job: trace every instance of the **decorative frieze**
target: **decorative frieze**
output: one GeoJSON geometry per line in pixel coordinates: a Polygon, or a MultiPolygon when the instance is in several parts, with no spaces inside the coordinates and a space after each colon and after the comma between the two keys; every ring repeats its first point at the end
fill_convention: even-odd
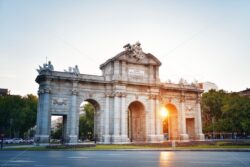
{"type": "Polygon", "coordinates": [[[67,105],[67,100],[63,98],[53,98],[52,100],[52,104],[55,105],[67,105]]]}
{"type": "Polygon", "coordinates": [[[185,108],[185,111],[188,112],[192,112],[193,111],[193,107],[191,105],[187,105],[185,108]]]}

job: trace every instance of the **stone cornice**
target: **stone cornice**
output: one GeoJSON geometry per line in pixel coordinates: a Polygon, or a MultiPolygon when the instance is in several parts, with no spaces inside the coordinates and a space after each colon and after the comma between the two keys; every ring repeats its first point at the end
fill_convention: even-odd
{"type": "Polygon", "coordinates": [[[180,91],[197,93],[199,94],[203,92],[202,90],[195,87],[189,86],[181,86],[177,84],[174,84],[166,86],[165,84],[161,83],[147,83],[128,81],[116,81],[118,80],[105,81],[104,77],[102,76],[89,75],[81,74],[78,76],[77,77],[67,73],[63,72],[52,71],[50,74],[41,74],[37,76],[36,81],[38,83],[42,83],[40,82],[51,80],[49,81],[53,82],[53,80],[57,80],[78,82],[78,84],[87,82],[85,83],[105,84],[103,85],[110,84],[117,84],[117,83],[125,85],[141,86],[154,87],[155,87],[161,90],[168,90],[173,91],[180,92],[180,91]]]}

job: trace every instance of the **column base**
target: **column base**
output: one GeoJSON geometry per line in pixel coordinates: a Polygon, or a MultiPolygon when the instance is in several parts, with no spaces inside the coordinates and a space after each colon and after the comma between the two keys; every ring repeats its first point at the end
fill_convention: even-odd
{"type": "Polygon", "coordinates": [[[180,140],[189,140],[189,135],[187,134],[180,134],[180,140]]]}
{"type": "Polygon", "coordinates": [[[157,143],[157,136],[155,135],[148,135],[147,137],[147,141],[150,143],[157,143]]]}
{"type": "Polygon", "coordinates": [[[196,140],[199,140],[204,141],[205,139],[205,138],[204,134],[200,133],[202,134],[198,134],[196,138],[198,139],[196,140]]]}
{"type": "Polygon", "coordinates": [[[35,135],[35,145],[40,146],[45,146],[49,145],[49,141],[50,143],[49,139],[49,135],[35,135]]]}
{"type": "Polygon", "coordinates": [[[127,135],[121,135],[121,142],[125,144],[126,143],[130,143],[130,141],[127,135]]]}
{"type": "Polygon", "coordinates": [[[110,144],[111,143],[111,139],[110,141],[111,137],[110,135],[103,135],[103,144],[110,144]]]}
{"type": "Polygon", "coordinates": [[[163,142],[164,140],[164,135],[156,135],[156,138],[158,142],[163,142]]]}
{"type": "Polygon", "coordinates": [[[66,141],[64,142],[69,145],[73,145],[78,143],[78,139],[77,141],[78,138],[77,135],[69,135],[66,141]]]}
{"type": "Polygon", "coordinates": [[[119,135],[112,135],[111,138],[111,142],[114,144],[121,144],[121,136],[119,135]]]}

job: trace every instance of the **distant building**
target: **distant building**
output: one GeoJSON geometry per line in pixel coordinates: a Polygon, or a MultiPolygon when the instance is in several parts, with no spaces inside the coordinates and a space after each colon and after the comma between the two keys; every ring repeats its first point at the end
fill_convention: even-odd
{"type": "Polygon", "coordinates": [[[218,86],[214,83],[210,82],[206,82],[202,83],[199,83],[200,87],[200,88],[204,90],[204,93],[209,91],[210,90],[215,89],[213,90],[218,90],[218,86]]]}
{"type": "Polygon", "coordinates": [[[239,91],[238,94],[242,96],[245,96],[250,98],[250,88],[248,88],[242,91],[239,91]]]}
{"type": "Polygon", "coordinates": [[[0,88],[0,96],[5,96],[10,94],[9,90],[8,89],[4,89],[0,88]]]}

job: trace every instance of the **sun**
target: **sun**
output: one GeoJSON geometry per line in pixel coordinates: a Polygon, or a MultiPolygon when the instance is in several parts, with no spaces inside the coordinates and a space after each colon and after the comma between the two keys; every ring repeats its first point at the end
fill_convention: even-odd
{"type": "Polygon", "coordinates": [[[164,107],[163,106],[160,110],[161,115],[164,119],[165,118],[168,116],[168,112],[166,108],[164,107]]]}

